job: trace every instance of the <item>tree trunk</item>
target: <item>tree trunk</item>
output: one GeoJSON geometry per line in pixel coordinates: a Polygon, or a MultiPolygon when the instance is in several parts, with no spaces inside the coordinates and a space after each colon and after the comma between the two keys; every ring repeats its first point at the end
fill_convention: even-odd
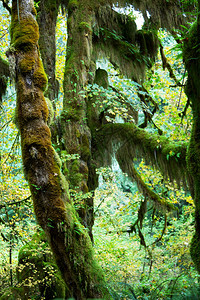
{"type": "Polygon", "coordinates": [[[59,8],[60,0],[42,0],[38,2],[38,11],[37,20],[38,22],[40,35],[39,42],[40,51],[44,67],[45,72],[48,77],[48,88],[45,95],[53,102],[58,95],[59,84],[55,77],[55,73],[56,51],[56,45],[55,34],[57,17],[59,8]]]}
{"type": "Polygon", "coordinates": [[[81,218],[83,225],[88,228],[91,239],[92,239],[93,214],[93,199],[91,193],[81,199],[81,195],[89,193],[88,184],[88,176],[91,159],[91,133],[89,128],[87,125],[87,108],[85,100],[81,95],[80,92],[89,82],[93,80],[93,74],[95,70],[95,66],[92,62],[92,24],[94,13],[94,4],[90,4],[86,1],[81,0],[79,1],[70,1],[68,7],[68,16],[67,21],[68,35],[66,61],[64,83],[64,93],[63,112],[61,118],[63,143],[62,148],[66,155],[71,155],[72,159],[65,162],[66,168],[64,172],[70,183],[70,188],[74,194],[78,212],[81,218]],[[76,157],[72,157],[75,153],[76,157]],[[79,196],[80,200],[76,197],[79,196]]]}
{"type": "Polygon", "coordinates": [[[91,242],[86,230],[80,223],[68,193],[68,186],[60,170],[59,160],[56,158],[55,151],[51,144],[51,136],[50,131],[47,125],[48,113],[47,105],[43,94],[47,85],[47,80],[40,57],[38,46],[38,40],[39,36],[38,27],[35,17],[36,13],[32,0],[13,0],[12,6],[11,35],[11,45],[8,55],[12,56],[15,60],[17,99],[17,114],[21,140],[22,155],[25,174],[27,178],[31,192],[34,205],[35,212],[38,222],[45,232],[59,268],[67,286],[68,290],[67,296],[77,299],[96,298],[102,297],[102,288],[104,285],[104,277],[100,268],[95,261],[91,242]]]}
{"type": "Polygon", "coordinates": [[[191,246],[190,250],[192,259],[199,274],[200,272],[200,90],[199,81],[200,59],[199,57],[200,41],[199,16],[198,21],[194,23],[190,29],[188,36],[184,44],[184,50],[183,52],[186,68],[188,72],[188,78],[186,88],[186,93],[192,105],[193,117],[193,125],[187,156],[187,162],[188,168],[193,178],[194,186],[194,192],[195,214],[195,233],[192,239],[191,246]]]}

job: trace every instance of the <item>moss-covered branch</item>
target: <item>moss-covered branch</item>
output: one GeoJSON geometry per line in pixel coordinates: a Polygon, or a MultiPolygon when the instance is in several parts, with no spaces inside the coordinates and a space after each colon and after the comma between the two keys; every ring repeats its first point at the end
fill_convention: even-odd
{"type": "Polygon", "coordinates": [[[141,1],[135,0],[116,0],[112,2],[114,2],[119,6],[123,7],[129,5],[133,5],[135,9],[141,11],[143,15],[145,21],[147,24],[150,20],[150,25],[157,29],[161,27],[161,28],[165,28],[170,31],[176,28],[181,28],[181,25],[186,24],[190,16],[184,14],[184,13],[192,12],[196,11],[195,3],[191,3],[191,1],[184,1],[174,0],[176,1],[170,0],[162,0],[164,1],[157,0],[151,1],[153,0],[139,0],[141,1]],[[148,19],[147,15],[147,10],[151,17],[148,19]]]}
{"type": "Polygon", "coordinates": [[[96,59],[100,55],[102,55],[109,58],[111,63],[117,67],[128,77],[139,82],[143,78],[145,67],[151,65],[151,61],[156,56],[158,45],[157,35],[153,32],[141,30],[137,32],[137,27],[135,21],[131,18],[122,14],[118,13],[107,6],[105,6],[96,11],[96,23],[93,29],[93,40],[96,59]]]}
{"type": "Polygon", "coordinates": [[[169,73],[170,78],[172,78],[175,82],[177,86],[182,86],[182,85],[178,79],[176,77],[172,68],[165,55],[162,44],[160,42],[160,51],[162,62],[162,66],[164,71],[166,67],[169,73]]]}
{"type": "Polygon", "coordinates": [[[191,179],[186,168],[186,157],[187,143],[183,142],[175,142],[169,141],[169,139],[163,136],[159,136],[158,134],[153,134],[136,126],[133,124],[123,123],[125,124],[107,124],[97,131],[94,138],[94,147],[96,150],[96,155],[104,160],[107,158],[108,163],[109,161],[109,155],[105,155],[105,152],[112,154],[112,143],[117,144],[118,148],[126,145],[126,152],[124,152],[124,157],[130,161],[136,157],[145,158],[146,162],[151,164],[160,170],[165,177],[169,177],[171,181],[176,180],[179,185],[181,182],[188,185],[192,188],[191,179]]]}
{"type": "Polygon", "coordinates": [[[137,183],[138,188],[145,198],[147,198],[153,202],[156,208],[159,208],[164,209],[168,211],[174,210],[176,209],[173,204],[168,201],[162,197],[160,196],[151,189],[149,187],[143,180],[139,173],[136,170],[133,164],[133,162],[132,157],[126,157],[128,156],[123,153],[128,153],[130,149],[126,149],[126,143],[124,146],[120,147],[116,154],[117,160],[121,169],[123,172],[128,174],[131,179],[137,183]]]}

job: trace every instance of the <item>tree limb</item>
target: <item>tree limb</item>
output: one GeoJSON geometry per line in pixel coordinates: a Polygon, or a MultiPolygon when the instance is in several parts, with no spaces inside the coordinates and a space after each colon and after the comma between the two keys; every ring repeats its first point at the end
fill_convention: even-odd
{"type": "Polygon", "coordinates": [[[108,164],[112,153],[112,142],[119,147],[126,145],[126,148],[124,152],[124,157],[130,161],[136,157],[143,158],[150,164],[160,170],[165,178],[169,178],[173,183],[175,179],[178,185],[183,184],[190,187],[192,193],[193,191],[192,179],[186,168],[186,158],[187,142],[172,142],[166,137],[151,133],[132,124],[127,123],[121,124],[112,123],[102,126],[95,134],[93,145],[96,151],[96,156],[101,157],[105,161],[106,158],[108,164]]]}
{"type": "Polygon", "coordinates": [[[7,9],[7,10],[11,15],[11,9],[8,4],[7,2],[9,1],[7,1],[1,0],[3,4],[3,7],[7,9]]]}
{"type": "Polygon", "coordinates": [[[160,44],[160,51],[162,62],[162,66],[164,71],[166,67],[169,72],[169,74],[170,78],[171,78],[175,81],[176,85],[180,87],[181,85],[182,87],[182,85],[178,79],[176,77],[173,70],[166,57],[164,53],[163,47],[161,43],[160,44]]]}
{"type": "Polygon", "coordinates": [[[153,203],[157,208],[159,207],[162,209],[166,209],[167,211],[176,210],[176,209],[173,204],[168,201],[156,193],[145,183],[140,175],[136,170],[136,169],[133,164],[133,160],[130,156],[130,161],[123,153],[127,153],[127,149],[123,148],[126,147],[126,143],[123,147],[120,147],[116,154],[116,157],[121,169],[123,172],[128,174],[130,178],[136,182],[139,190],[144,195],[145,199],[148,198],[148,199],[153,201],[153,203]]]}

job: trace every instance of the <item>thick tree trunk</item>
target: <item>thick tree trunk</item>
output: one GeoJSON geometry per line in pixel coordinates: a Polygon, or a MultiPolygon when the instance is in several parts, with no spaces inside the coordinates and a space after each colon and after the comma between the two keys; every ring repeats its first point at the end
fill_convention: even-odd
{"type": "Polygon", "coordinates": [[[94,3],[90,4],[89,1],[79,0],[81,1],[70,1],[68,7],[68,16],[67,20],[68,26],[68,36],[66,60],[64,84],[64,98],[62,118],[63,142],[62,148],[66,150],[64,153],[72,155],[72,160],[66,161],[67,172],[63,172],[70,182],[70,189],[74,191],[78,209],[77,209],[83,223],[89,230],[90,237],[92,238],[93,214],[93,199],[90,193],[87,197],[80,198],[80,196],[89,192],[88,185],[88,179],[89,167],[91,159],[91,133],[89,128],[87,125],[87,108],[85,100],[81,95],[80,92],[92,79],[95,67],[91,60],[92,54],[92,23],[94,15],[94,3]],[[73,157],[74,153],[79,157],[73,157]],[[78,194],[80,201],[76,199],[78,194]]]}
{"type": "Polygon", "coordinates": [[[68,186],[61,173],[59,162],[56,158],[55,152],[51,144],[51,136],[50,131],[47,125],[48,113],[47,105],[43,94],[47,85],[47,80],[40,57],[38,46],[38,40],[39,36],[38,27],[35,17],[36,12],[32,0],[13,0],[12,10],[11,31],[11,46],[8,54],[14,58],[15,62],[16,78],[17,100],[17,113],[19,128],[21,136],[21,143],[23,162],[25,174],[28,180],[33,199],[35,212],[38,222],[45,232],[59,268],[67,286],[68,290],[67,296],[77,299],[96,298],[102,297],[102,286],[104,286],[104,277],[101,270],[95,261],[90,239],[85,229],[80,223],[77,216],[68,194],[68,186]]]}
{"type": "Polygon", "coordinates": [[[194,186],[194,192],[195,214],[195,233],[192,240],[190,250],[193,261],[198,272],[200,273],[200,88],[199,81],[200,59],[199,55],[200,45],[200,37],[199,18],[198,14],[198,22],[195,22],[192,27],[191,27],[184,45],[184,57],[186,68],[188,72],[188,79],[186,89],[186,93],[188,97],[192,104],[193,118],[193,125],[187,156],[187,162],[188,168],[193,178],[194,186]]]}

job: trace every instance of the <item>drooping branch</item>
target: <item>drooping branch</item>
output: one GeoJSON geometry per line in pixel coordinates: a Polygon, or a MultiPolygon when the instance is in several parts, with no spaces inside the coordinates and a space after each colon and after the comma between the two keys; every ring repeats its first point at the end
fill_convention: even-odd
{"type": "Polygon", "coordinates": [[[168,201],[162,197],[160,196],[151,189],[149,187],[143,180],[139,173],[136,170],[136,169],[133,164],[133,158],[132,156],[128,156],[129,151],[128,150],[130,149],[126,149],[126,143],[124,146],[120,147],[116,154],[116,157],[120,167],[123,172],[128,174],[131,179],[137,183],[138,188],[145,198],[147,198],[152,201],[155,207],[167,210],[168,211],[174,210],[176,209],[173,204],[168,201]],[[123,154],[126,153],[126,155],[123,154]]]}
{"type": "Polygon", "coordinates": [[[160,51],[162,62],[162,66],[164,71],[166,67],[169,72],[170,79],[171,77],[175,82],[177,86],[182,86],[182,85],[178,79],[176,77],[173,70],[166,57],[164,52],[162,44],[160,42],[160,51]]]}
{"type": "Polygon", "coordinates": [[[108,57],[111,63],[121,70],[121,72],[130,78],[138,82],[140,82],[144,75],[145,67],[151,65],[151,60],[153,60],[157,52],[158,44],[157,36],[154,32],[146,31],[137,31],[137,27],[135,21],[131,18],[115,11],[108,6],[103,6],[96,11],[96,23],[93,29],[93,40],[95,59],[102,56],[108,57]]]}
{"type": "Polygon", "coordinates": [[[119,1],[115,0],[116,5],[123,7],[127,5],[133,5],[135,9],[141,11],[146,23],[150,23],[150,25],[157,29],[161,28],[165,28],[170,31],[176,28],[181,28],[181,25],[185,25],[190,18],[187,14],[184,14],[184,12],[188,13],[189,12],[196,12],[195,2],[188,1],[184,1],[174,0],[176,1],[168,0],[162,0],[164,1],[157,0],[151,1],[153,0],[121,0],[119,1]],[[149,13],[150,17],[147,17],[147,12],[149,13]]]}
{"type": "Polygon", "coordinates": [[[96,151],[96,156],[101,157],[105,161],[106,158],[108,164],[110,158],[109,153],[112,153],[112,143],[120,145],[118,147],[125,145],[128,152],[124,152],[125,157],[127,155],[133,159],[135,157],[144,158],[147,163],[151,164],[161,171],[165,178],[169,177],[170,181],[176,180],[179,185],[181,181],[184,185],[188,185],[191,189],[191,193],[193,191],[192,186],[191,178],[186,169],[186,157],[187,143],[183,142],[172,142],[167,138],[156,134],[148,133],[148,131],[139,128],[133,124],[123,123],[125,124],[107,124],[97,131],[94,138],[94,147],[96,151]],[[104,149],[107,149],[106,154],[104,149]]]}

